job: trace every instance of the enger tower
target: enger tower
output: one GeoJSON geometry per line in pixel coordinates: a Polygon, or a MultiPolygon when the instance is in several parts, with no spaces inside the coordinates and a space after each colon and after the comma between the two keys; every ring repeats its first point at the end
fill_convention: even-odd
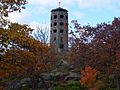
{"type": "Polygon", "coordinates": [[[68,49],[68,10],[64,9],[59,6],[58,8],[54,9],[51,10],[51,23],[50,38],[50,44],[53,46],[56,53],[66,52],[68,49]]]}

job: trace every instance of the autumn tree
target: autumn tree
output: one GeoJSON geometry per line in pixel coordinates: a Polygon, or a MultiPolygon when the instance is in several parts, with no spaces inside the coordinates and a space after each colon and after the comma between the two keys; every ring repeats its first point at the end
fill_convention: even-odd
{"type": "MultiPolygon", "coordinates": [[[[75,38],[73,43],[74,43],[72,47],[80,47],[79,44],[81,43],[86,44],[82,46],[88,45],[89,47],[85,49],[88,49],[90,53],[89,54],[89,65],[90,63],[90,62],[94,64],[91,65],[95,66],[94,63],[93,63],[94,61],[96,65],[98,62],[97,68],[99,65],[101,69],[101,66],[106,67],[107,67],[111,66],[113,61],[116,61],[116,55],[120,48],[119,39],[120,35],[119,37],[120,32],[119,25],[120,25],[119,22],[120,22],[119,18],[115,18],[113,22],[111,23],[113,24],[107,24],[105,23],[99,24],[95,27],[91,27],[90,25],[84,26],[83,27],[79,26],[75,27],[77,33],[80,33],[80,37],[75,38]],[[103,61],[104,63],[101,62],[103,61]],[[104,52],[104,56],[103,54],[104,52]],[[97,59],[99,60],[96,60],[97,59]]],[[[86,56],[88,56],[87,54],[86,56]]]]}
{"type": "Polygon", "coordinates": [[[84,70],[81,70],[81,74],[82,78],[81,77],[80,83],[85,86],[90,90],[100,90],[100,86],[102,85],[102,82],[99,80],[97,78],[100,73],[100,72],[95,69],[93,69],[89,66],[86,66],[84,70]]]}
{"type": "MultiPolygon", "coordinates": [[[[96,68],[103,73],[107,73],[105,74],[110,75],[112,74],[116,76],[119,76],[119,69],[120,64],[119,63],[119,59],[120,43],[120,18],[113,18],[115,19],[111,22],[113,23],[105,23],[97,24],[96,28],[89,25],[84,26],[80,26],[77,21],[72,21],[73,24],[75,29],[74,32],[71,33],[73,38],[72,41],[71,48],[70,50],[73,56],[71,57],[70,58],[74,60],[75,65],[77,65],[81,63],[82,61],[82,64],[78,66],[82,67],[86,67],[84,66],[88,65],[92,66],[96,68]],[[77,54],[77,59],[76,57],[77,54]],[[83,58],[84,56],[84,60],[83,58]]],[[[118,80],[119,82],[119,79],[118,80]]]]}
{"type": "MultiPolygon", "coordinates": [[[[43,78],[39,75],[43,72],[47,72],[45,71],[50,70],[50,68],[53,64],[51,60],[55,59],[50,56],[52,54],[50,51],[50,47],[46,44],[41,44],[43,43],[39,41],[30,36],[30,33],[32,33],[33,29],[32,29],[27,25],[23,25],[16,23],[10,23],[8,24],[6,17],[9,17],[9,13],[11,13],[17,11],[21,12],[22,9],[25,9],[25,4],[28,2],[25,0],[0,0],[0,80],[13,77],[11,78],[15,78],[19,77],[24,78],[26,77],[31,78],[32,82],[32,86],[33,90],[37,87],[37,80],[40,78],[43,82],[45,87],[45,85],[43,78]],[[7,25],[9,27],[3,28],[3,27],[7,25]]],[[[0,84],[1,85],[3,85],[1,81],[0,84]]],[[[44,88],[48,89],[47,88],[47,87],[44,88]]]]}
{"type": "Polygon", "coordinates": [[[47,71],[53,65],[52,60],[50,54],[50,47],[46,44],[41,44],[41,42],[37,40],[36,40],[31,36],[29,35],[32,31],[33,30],[26,25],[21,25],[16,23],[12,23],[7,29],[1,29],[0,32],[0,44],[1,54],[0,61],[0,78],[3,78],[10,77],[14,76],[14,78],[19,77],[28,77],[32,79],[30,80],[34,80],[33,81],[34,88],[36,88],[36,82],[35,80],[34,82],[35,77],[40,78],[40,73],[47,71]]]}
{"type": "Polygon", "coordinates": [[[5,18],[9,16],[9,12],[10,13],[17,11],[21,12],[21,9],[25,9],[25,4],[28,2],[25,0],[0,0],[0,27],[3,27],[4,24],[4,27],[7,23],[7,20],[5,18]]]}
{"type": "Polygon", "coordinates": [[[74,65],[75,67],[80,69],[84,68],[87,63],[87,61],[88,61],[90,56],[88,55],[90,55],[90,51],[89,48],[90,44],[86,42],[88,41],[87,40],[83,33],[84,33],[84,29],[81,28],[80,24],[78,24],[77,20],[72,20],[74,21],[71,21],[73,25],[73,28],[70,28],[71,30],[69,34],[69,37],[70,49],[66,56],[65,57],[67,58],[65,58],[69,63],[74,65]]]}

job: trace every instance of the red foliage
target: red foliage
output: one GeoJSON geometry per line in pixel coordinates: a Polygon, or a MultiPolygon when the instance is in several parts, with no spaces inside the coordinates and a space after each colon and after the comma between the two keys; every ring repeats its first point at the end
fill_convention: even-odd
{"type": "Polygon", "coordinates": [[[89,25],[84,26],[80,26],[80,24],[78,24],[77,20],[73,20],[72,23],[74,26],[75,30],[73,30],[71,38],[72,37],[73,37],[71,41],[72,42],[71,47],[71,61],[77,62],[74,64],[78,65],[78,63],[80,67],[85,67],[83,66],[89,65],[94,67],[98,70],[107,74],[108,74],[108,70],[114,67],[113,71],[116,73],[120,73],[120,18],[114,18],[114,19],[111,24],[109,22],[108,24],[106,23],[97,24],[96,28],[89,25]]]}
{"type": "Polygon", "coordinates": [[[80,81],[82,83],[80,84],[85,84],[86,85],[90,83],[94,83],[95,82],[95,78],[98,72],[96,71],[98,70],[93,69],[89,66],[87,66],[86,65],[85,70],[81,70],[81,73],[83,77],[82,77],[80,81]]]}
{"type": "Polygon", "coordinates": [[[93,69],[89,66],[87,66],[86,65],[85,70],[81,70],[82,77],[80,81],[81,84],[87,87],[91,90],[99,90],[100,85],[100,81],[96,79],[96,78],[99,73],[100,72],[95,69],[93,69]]]}

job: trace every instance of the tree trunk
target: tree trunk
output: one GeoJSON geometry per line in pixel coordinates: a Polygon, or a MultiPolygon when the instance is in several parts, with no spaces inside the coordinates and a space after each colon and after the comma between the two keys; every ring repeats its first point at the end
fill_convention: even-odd
{"type": "Polygon", "coordinates": [[[44,86],[44,90],[48,90],[47,84],[45,82],[44,78],[40,76],[38,77],[41,79],[42,83],[44,86]]]}
{"type": "Polygon", "coordinates": [[[34,76],[30,79],[32,79],[32,90],[37,90],[38,86],[37,78],[34,76]]]}
{"type": "Polygon", "coordinates": [[[116,87],[117,85],[116,90],[120,90],[120,76],[118,75],[116,75],[116,87]]]}
{"type": "Polygon", "coordinates": [[[44,85],[44,90],[48,90],[47,84],[46,83],[43,77],[42,77],[38,75],[34,75],[32,78],[32,90],[38,90],[38,87],[39,79],[41,80],[43,87],[44,85]]]}

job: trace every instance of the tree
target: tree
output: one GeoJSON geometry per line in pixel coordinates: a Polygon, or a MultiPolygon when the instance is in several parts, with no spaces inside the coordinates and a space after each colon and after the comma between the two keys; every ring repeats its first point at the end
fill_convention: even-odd
{"type": "Polygon", "coordinates": [[[48,42],[48,33],[49,35],[48,31],[49,31],[47,27],[43,28],[39,26],[38,25],[37,30],[34,31],[34,35],[35,39],[36,39],[45,44],[49,43],[48,42]]]}
{"type": "MultiPolygon", "coordinates": [[[[114,74],[115,76],[119,76],[120,70],[119,66],[120,67],[118,55],[120,50],[120,18],[114,18],[114,19],[111,24],[109,23],[103,23],[99,24],[95,27],[89,26],[91,25],[83,26],[79,26],[81,25],[76,22],[78,21],[74,21],[72,22],[74,25],[75,31],[76,32],[71,34],[74,36],[72,43],[71,49],[71,53],[74,55],[80,56],[78,57],[73,59],[75,63],[76,62],[77,62],[76,65],[82,61],[84,64],[78,66],[82,67],[86,67],[84,66],[89,65],[96,68],[103,73],[106,73],[107,75],[114,74]],[[77,33],[77,37],[76,35],[75,33],[77,33]],[[83,57],[84,55],[84,59],[83,61],[83,57]],[[110,73],[111,72],[113,73],[110,73]]],[[[73,57],[72,55],[71,59],[73,57]]]]}
{"type": "Polygon", "coordinates": [[[97,67],[100,66],[100,67],[102,70],[105,66],[107,68],[112,65],[113,61],[116,61],[116,55],[117,53],[115,52],[119,52],[120,46],[119,37],[120,39],[119,33],[120,35],[120,20],[119,18],[115,18],[113,22],[111,23],[113,24],[107,24],[105,23],[99,24],[95,27],[91,27],[90,25],[81,27],[80,26],[78,27],[74,27],[76,28],[76,32],[79,33],[80,33],[80,37],[75,38],[73,43],[74,43],[72,47],[77,47],[81,48],[82,47],[78,45],[81,43],[86,44],[82,46],[88,45],[89,46],[85,49],[88,49],[90,53],[88,53],[90,54],[85,56],[89,56],[89,62],[88,62],[90,65],[90,61],[94,67],[95,65],[94,64],[93,62],[95,62],[95,64],[99,63],[100,64],[95,66],[97,66],[97,67]],[[104,63],[100,63],[102,62],[104,61],[104,63]],[[103,68],[102,68],[101,67],[102,65],[103,67],[103,68]],[[104,56],[103,54],[104,52],[104,56]]]}
{"type": "Polygon", "coordinates": [[[25,0],[0,0],[0,27],[3,27],[4,24],[4,27],[7,23],[7,20],[4,20],[6,19],[4,18],[9,16],[9,13],[17,11],[19,11],[20,13],[21,9],[25,9],[25,4],[28,2],[25,0]]]}
{"type": "Polygon", "coordinates": [[[90,90],[100,90],[100,87],[102,82],[99,80],[97,80],[97,77],[99,73],[100,72],[95,69],[93,69],[89,66],[87,66],[86,65],[85,70],[81,70],[81,73],[82,77],[80,81],[81,84],[85,86],[90,90]]]}
{"type": "Polygon", "coordinates": [[[14,76],[14,78],[21,77],[27,77],[31,78],[32,81],[33,79],[33,88],[36,88],[36,83],[35,78],[41,78],[40,75],[43,72],[47,71],[49,68],[49,71],[53,63],[50,54],[50,48],[47,44],[43,44],[39,41],[35,40],[32,36],[29,35],[32,31],[33,30],[26,25],[22,25],[15,23],[11,23],[13,24],[9,25],[8,29],[1,29],[0,32],[0,44],[1,48],[0,66],[0,78],[3,78],[10,77],[14,76]]]}
{"type": "MultiPolygon", "coordinates": [[[[21,25],[17,23],[9,23],[8,25],[8,20],[7,22],[6,17],[9,17],[9,13],[11,13],[17,11],[21,12],[22,9],[25,9],[25,4],[28,2],[25,0],[0,0],[0,80],[2,80],[8,78],[15,78],[19,77],[24,78],[26,77],[31,78],[33,90],[35,90],[37,87],[37,80],[40,79],[43,81],[46,90],[47,90],[47,86],[45,86],[45,84],[44,79],[39,75],[43,72],[47,72],[45,71],[50,70],[50,68],[53,64],[52,60],[55,59],[49,55],[52,54],[53,57],[53,55],[50,50],[51,49],[47,44],[43,44],[43,43],[39,41],[34,39],[30,34],[33,30],[27,25],[21,25]],[[8,28],[4,28],[7,24],[8,28]]],[[[0,81],[0,89],[2,84],[3,85],[2,81],[0,81]]]]}

